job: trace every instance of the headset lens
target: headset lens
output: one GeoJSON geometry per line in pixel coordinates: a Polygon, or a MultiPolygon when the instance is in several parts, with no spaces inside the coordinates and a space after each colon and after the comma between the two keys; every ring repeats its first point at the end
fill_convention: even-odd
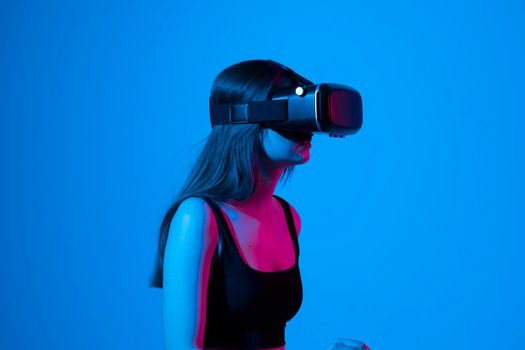
{"type": "Polygon", "coordinates": [[[331,122],[338,127],[347,128],[359,128],[361,124],[362,113],[361,100],[360,96],[354,92],[349,90],[336,90],[330,92],[329,99],[329,109],[328,107],[331,122]]]}

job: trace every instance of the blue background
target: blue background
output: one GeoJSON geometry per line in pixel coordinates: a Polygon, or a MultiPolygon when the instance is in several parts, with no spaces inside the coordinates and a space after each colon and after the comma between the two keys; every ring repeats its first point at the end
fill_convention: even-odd
{"type": "Polygon", "coordinates": [[[245,59],[268,58],[282,62],[313,81],[339,82],[356,87],[364,97],[364,124],[359,134],[343,139],[315,136],[309,162],[297,167],[289,184],[276,190],[296,207],[304,221],[300,239],[304,297],[302,309],[287,327],[287,350],[320,350],[337,337],[357,338],[377,349],[524,349],[525,328],[525,237],[525,87],[525,5],[523,1],[328,1],[197,1],[117,1],[13,1],[0,4],[0,150],[1,154],[0,317],[0,349],[162,349],[162,291],[147,287],[160,222],[210,130],[207,99],[213,78],[226,66],[245,59]]]}

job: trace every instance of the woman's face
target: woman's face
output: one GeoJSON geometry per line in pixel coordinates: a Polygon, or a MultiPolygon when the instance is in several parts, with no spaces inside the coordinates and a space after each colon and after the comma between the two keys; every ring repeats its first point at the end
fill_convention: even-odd
{"type": "Polygon", "coordinates": [[[264,128],[263,133],[263,148],[268,158],[279,166],[285,167],[293,165],[306,163],[310,157],[309,151],[311,146],[312,133],[284,131],[278,131],[268,128],[264,128]]]}

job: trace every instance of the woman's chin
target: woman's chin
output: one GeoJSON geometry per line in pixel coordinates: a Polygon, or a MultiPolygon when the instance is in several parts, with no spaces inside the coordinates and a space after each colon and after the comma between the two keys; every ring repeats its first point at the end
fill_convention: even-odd
{"type": "Polygon", "coordinates": [[[309,161],[310,157],[310,153],[308,149],[304,148],[306,149],[301,150],[297,155],[298,155],[298,164],[303,164],[309,161]]]}

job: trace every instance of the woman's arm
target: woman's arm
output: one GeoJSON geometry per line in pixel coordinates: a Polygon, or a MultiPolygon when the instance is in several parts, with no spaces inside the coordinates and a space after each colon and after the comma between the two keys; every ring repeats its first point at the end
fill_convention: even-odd
{"type": "Polygon", "coordinates": [[[164,254],[163,297],[164,334],[166,350],[186,350],[203,348],[204,330],[206,319],[206,297],[212,256],[218,242],[218,234],[216,221],[212,210],[202,198],[191,197],[184,200],[179,206],[172,220],[164,254]]]}

